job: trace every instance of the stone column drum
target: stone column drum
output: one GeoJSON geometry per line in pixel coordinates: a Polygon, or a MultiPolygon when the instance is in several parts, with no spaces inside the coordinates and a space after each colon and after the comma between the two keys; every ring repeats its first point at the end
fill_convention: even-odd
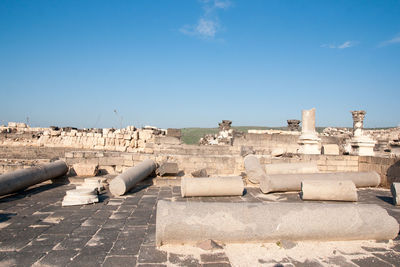
{"type": "Polygon", "coordinates": [[[285,163],[279,163],[269,164],[265,165],[265,171],[267,175],[274,174],[290,174],[311,173],[317,173],[319,172],[318,168],[317,163],[316,161],[309,161],[311,162],[307,162],[285,163]]]}
{"type": "Polygon", "coordinates": [[[348,201],[355,202],[358,200],[357,191],[356,187],[353,181],[343,181],[321,180],[310,180],[301,182],[301,198],[304,200],[317,200],[348,201]]]}
{"type": "Polygon", "coordinates": [[[199,178],[195,178],[183,177],[181,180],[181,193],[182,197],[207,196],[239,196],[243,195],[244,189],[244,184],[241,176],[232,176],[228,177],[219,177],[199,178]]]}
{"type": "Polygon", "coordinates": [[[151,159],[147,159],[133,167],[129,168],[124,172],[113,179],[110,183],[109,188],[111,193],[116,196],[120,196],[124,194],[130,190],[138,183],[146,178],[155,171],[156,167],[156,163],[151,159]]]}
{"type": "Polygon", "coordinates": [[[277,192],[296,191],[301,191],[301,182],[306,181],[314,180],[337,181],[341,181],[346,180],[353,181],[357,188],[360,187],[375,187],[379,185],[381,180],[379,174],[375,172],[338,172],[334,173],[320,173],[298,174],[284,174],[268,175],[260,181],[260,188],[263,193],[277,192]]]}
{"type": "Polygon", "coordinates": [[[266,176],[265,172],[263,168],[260,164],[258,158],[254,155],[251,154],[244,157],[244,165],[246,172],[247,177],[250,182],[256,184],[257,184],[262,180],[266,178],[266,176]]]}
{"type": "Polygon", "coordinates": [[[302,133],[300,137],[298,142],[300,145],[299,153],[304,154],[319,154],[321,153],[320,148],[320,139],[317,134],[315,130],[315,108],[313,108],[309,110],[303,110],[302,113],[302,133]]]}
{"type": "Polygon", "coordinates": [[[68,167],[64,161],[58,160],[51,163],[45,164],[30,168],[26,169],[19,170],[1,175],[0,176],[0,195],[4,195],[16,192],[24,189],[28,187],[66,174],[68,170],[68,167]]]}
{"type": "Polygon", "coordinates": [[[329,203],[227,203],[173,202],[160,200],[157,205],[156,226],[156,246],[168,244],[194,244],[210,239],[221,243],[274,242],[281,240],[302,241],[335,241],[358,240],[386,240],[395,238],[399,230],[399,225],[396,219],[388,215],[387,211],[377,205],[364,204],[364,205],[329,203]]]}

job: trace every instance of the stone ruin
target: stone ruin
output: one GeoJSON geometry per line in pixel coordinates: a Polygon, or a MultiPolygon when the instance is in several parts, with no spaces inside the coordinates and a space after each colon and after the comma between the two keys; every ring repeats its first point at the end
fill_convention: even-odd
{"type": "Polygon", "coordinates": [[[292,119],[291,120],[287,120],[288,127],[289,131],[300,131],[300,120],[292,119]]]}
{"type": "Polygon", "coordinates": [[[202,145],[232,145],[233,138],[234,134],[234,132],[231,128],[232,121],[228,120],[223,120],[219,125],[219,133],[217,134],[208,134],[203,137],[199,140],[199,144],[202,145]]]}
{"type": "MultiPolygon", "coordinates": [[[[126,203],[124,212],[115,209],[117,216],[123,216],[138,206],[140,211],[128,219],[115,219],[114,214],[105,220],[120,223],[142,223],[153,230],[152,236],[141,236],[137,239],[150,238],[140,251],[147,249],[159,253],[156,246],[184,244],[188,245],[210,243],[222,250],[225,245],[219,246],[214,240],[226,244],[234,242],[246,243],[289,242],[318,241],[320,246],[325,241],[374,240],[390,240],[398,237],[399,226],[397,218],[380,205],[343,203],[339,202],[361,202],[359,196],[361,187],[391,187],[393,204],[398,205],[400,197],[400,166],[397,151],[399,143],[399,128],[380,130],[363,130],[364,111],[353,111],[353,130],[332,128],[327,128],[320,134],[315,129],[315,109],[302,111],[302,128],[299,132],[299,120],[288,120],[289,130],[250,130],[246,133],[238,133],[231,128],[232,122],[224,119],[219,125],[219,134],[204,137],[199,145],[186,145],[181,142],[181,131],[177,129],[160,129],[151,125],[138,129],[132,126],[121,129],[79,129],[67,127],[32,128],[22,123],[13,123],[0,127],[0,175],[0,196],[17,192],[30,186],[63,176],[71,183],[81,184],[74,189],[66,191],[60,206],[101,205],[105,198],[100,195],[107,194],[110,203],[103,202],[109,211],[115,205],[126,203]],[[28,166],[18,165],[17,170],[8,169],[10,164],[1,161],[1,157],[31,159],[39,156],[48,161],[38,166],[28,166]],[[301,198],[299,203],[285,203],[274,192],[298,191],[290,197],[301,198]],[[306,202],[311,200],[326,201],[341,201],[336,203],[306,202]],[[144,191],[155,194],[143,196],[144,191]]],[[[145,261],[139,251],[138,260],[145,261]]],[[[80,212],[72,218],[78,218],[84,213],[80,212]]],[[[57,209],[58,201],[50,210],[57,209]]],[[[380,193],[389,191],[383,188],[380,193]]]]}

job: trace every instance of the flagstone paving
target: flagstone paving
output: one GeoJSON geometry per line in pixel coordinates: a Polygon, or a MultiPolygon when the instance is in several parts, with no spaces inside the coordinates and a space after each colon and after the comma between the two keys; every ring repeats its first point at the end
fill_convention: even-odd
{"type": "MultiPolygon", "coordinates": [[[[164,251],[156,248],[155,243],[156,204],[159,199],[173,199],[174,201],[237,202],[245,201],[250,202],[272,201],[261,194],[257,188],[247,188],[247,192],[243,197],[180,198],[180,187],[160,187],[143,185],[136,188],[125,196],[118,198],[111,197],[109,193],[101,194],[99,203],[89,205],[62,207],[61,202],[67,190],[74,188],[74,185],[46,184],[41,184],[35,187],[19,193],[0,198],[0,266],[161,266],[232,266],[223,249],[215,251],[206,251],[198,258],[164,251]]],[[[365,248],[371,253],[366,257],[353,261],[349,266],[400,266],[400,241],[398,236],[394,241],[394,247],[390,250],[383,250],[379,248],[365,248]]],[[[364,189],[359,191],[359,203],[374,203],[383,207],[400,222],[400,208],[392,205],[390,191],[381,189],[364,189]]],[[[277,266],[320,266],[324,264],[318,260],[299,262],[289,259],[280,263],[273,260],[267,261],[259,259],[260,265],[273,262],[277,266]]],[[[297,193],[287,193],[285,194],[274,194],[274,201],[291,202],[301,202],[297,193]]],[[[342,259],[339,251],[337,257],[330,262],[340,265],[342,259]]]]}

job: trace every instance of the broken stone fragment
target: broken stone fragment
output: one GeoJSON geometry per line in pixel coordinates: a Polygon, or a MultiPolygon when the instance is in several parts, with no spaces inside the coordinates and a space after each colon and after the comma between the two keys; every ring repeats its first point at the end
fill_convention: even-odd
{"type": "Polygon", "coordinates": [[[208,176],[207,171],[205,168],[201,168],[203,169],[197,170],[191,173],[192,176],[195,177],[208,177],[209,175],[208,176]]]}
{"type": "Polygon", "coordinates": [[[157,168],[156,173],[156,174],[160,176],[169,175],[177,175],[179,171],[177,163],[164,162],[157,168]]]}
{"type": "Polygon", "coordinates": [[[66,191],[66,195],[63,200],[62,202],[62,206],[83,205],[95,203],[99,201],[98,198],[97,194],[94,190],[88,189],[73,189],[75,190],[70,190],[66,191]]]}
{"type": "Polygon", "coordinates": [[[76,189],[81,189],[92,190],[99,194],[104,190],[104,186],[103,183],[105,179],[106,178],[93,177],[91,178],[85,178],[84,182],[83,184],[76,187],[76,189]]]}
{"type": "Polygon", "coordinates": [[[197,243],[196,246],[201,249],[206,250],[212,250],[219,249],[223,249],[223,247],[213,240],[209,239],[208,240],[202,241],[197,243]]]}
{"type": "Polygon", "coordinates": [[[85,177],[95,176],[97,175],[99,171],[98,169],[99,165],[97,164],[79,163],[73,165],[73,168],[77,176],[85,177]]]}
{"type": "Polygon", "coordinates": [[[260,181],[265,180],[267,180],[265,171],[263,169],[259,162],[258,158],[254,155],[247,155],[244,159],[244,167],[245,165],[246,174],[250,182],[256,184],[260,183],[260,181]]]}

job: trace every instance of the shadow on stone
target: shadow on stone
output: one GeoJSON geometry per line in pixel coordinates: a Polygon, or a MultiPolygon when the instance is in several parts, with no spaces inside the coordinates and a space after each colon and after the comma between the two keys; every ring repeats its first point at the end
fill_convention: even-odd
{"type": "Polygon", "coordinates": [[[0,198],[0,203],[9,202],[16,200],[17,200],[37,194],[63,185],[64,184],[45,184],[43,185],[34,187],[29,189],[25,189],[25,190],[10,194],[0,198]]]}
{"type": "Polygon", "coordinates": [[[384,196],[376,196],[377,198],[392,205],[395,203],[393,203],[393,199],[392,197],[384,196]]]}
{"type": "Polygon", "coordinates": [[[11,219],[12,216],[16,216],[18,214],[14,213],[0,213],[0,223],[7,221],[7,220],[11,219]]]}

